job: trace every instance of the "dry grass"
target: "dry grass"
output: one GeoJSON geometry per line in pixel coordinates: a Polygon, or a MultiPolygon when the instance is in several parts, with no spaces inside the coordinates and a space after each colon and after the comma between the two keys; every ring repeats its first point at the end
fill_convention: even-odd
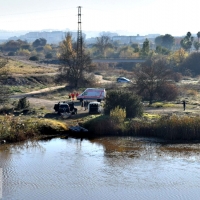
{"type": "Polygon", "coordinates": [[[23,75],[38,74],[54,73],[58,70],[57,69],[41,66],[36,66],[29,64],[24,63],[20,61],[9,60],[8,64],[7,64],[9,71],[12,74],[16,74],[14,75],[19,74],[23,75]]]}
{"type": "Polygon", "coordinates": [[[68,127],[66,123],[61,122],[57,120],[49,119],[41,119],[30,117],[26,117],[10,115],[5,114],[7,115],[0,116],[0,140],[3,139],[7,140],[9,142],[14,142],[21,141],[32,138],[38,136],[42,134],[48,135],[55,134],[59,134],[60,132],[67,131],[68,127]]]}

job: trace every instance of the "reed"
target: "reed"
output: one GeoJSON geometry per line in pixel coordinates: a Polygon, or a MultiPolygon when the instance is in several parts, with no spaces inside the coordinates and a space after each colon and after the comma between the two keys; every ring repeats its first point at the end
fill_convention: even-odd
{"type": "Polygon", "coordinates": [[[172,140],[199,140],[200,138],[200,117],[189,117],[185,116],[181,117],[174,115],[175,116],[167,117],[163,117],[157,121],[152,123],[144,122],[144,121],[139,123],[138,125],[138,122],[131,122],[131,127],[129,130],[132,134],[133,135],[143,136],[152,137],[158,137],[163,139],[172,140]]]}
{"type": "Polygon", "coordinates": [[[136,136],[155,137],[168,140],[175,140],[173,141],[185,140],[189,141],[194,140],[200,140],[200,117],[192,117],[182,116],[182,117],[174,115],[172,116],[163,117],[155,121],[149,121],[145,119],[136,120],[134,119],[129,119],[125,121],[113,120],[113,117],[107,116],[101,116],[91,120],[87,121],[86,123],[87,128],[92,132],[93,136],[109,136],[114,135],[119,136],[123,136],[127,135],[132,136],[136,136]]]}

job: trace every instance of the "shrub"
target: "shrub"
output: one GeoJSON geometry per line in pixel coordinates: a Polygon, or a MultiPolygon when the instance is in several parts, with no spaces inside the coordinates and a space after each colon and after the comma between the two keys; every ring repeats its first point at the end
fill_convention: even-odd
{"type": "Polygon", "coordinates": [[[51,59],[53,57],[52,53],[47,53],[45,56],[46,59],[51,59]]]}
{"type": "Polygon", "coordinates": [[[159,94],[157,98],[157,99],[171,101],[176,99],[178,95],[178,91],[177,87],[173,84],[171,84],[167,83],[159,87],[158,88],[158,94],[159,94]]]}
{"type": "Polygon", "coordinates": [[[31,52],[27,49],[21,49],[17,51],[17,55],[24,56],[30,56],[31,54],[31,52]]]}
{"type": "Polygon", "coordinates": [[[93,136],[113,135],[117,135],[121,130],[120,128],[119,130],[119,123],[117,123],[114,121],[113,121],[111,117],[103,115],[100,116],[95,118],[94,118],[88,121],[84,124],[84,128],[85,126],[89,131],[89,132],[93,133],[93,136]]]}
{"type": "Polygon", "coordinates": [[[126,117],[126,113],[125,109],[123,109],[118,106],[117,107],[110,111],[111,120],[112,118],[116,123],[120,123],[124,122],[124,121],[126,117]]]}
{"type": "Polygon", "coordinates": [[[114,90],[107,93],[106,99],[104,107],[104,113],[108,115],[110,115],[110,111],[114,109],[118,106],[121,108],[126,110],[126,117],[129,118],[138,117],[142,116],[143,112],[143,104],[141,103],[141,99],[136,95],[129,91],[114,90]]]}
{"type": "Polygon", "coordinates": [[[24,98],[19,99],[18,103],[16,107],[16,109],[20,110],[23,109],[28,108],[30,105],[29,101],[25,98],[27,97],[22,97],[24,98]]]}
{"type": "Polygon", "coordinates": [[[46,134],[44,135],[53,134],[58,134],[64,131],[68,130],[68,126],[64,123],[59,122],[59,121],[47,119],[37,119],[29,118],[23,119],[19,116],[20,117],[16,117],[13,115],[3,115],[5,116],[0,116],[0,140],[3,139],[7,140],[9,142],[15,142],[25,140],[31,138],[40,134],[46,134]]]}
{"type": "Polygon", "coordinates": [[[40,46],[35,49],[38,53],[39,52],[43,51],[43,47],[40,46]]]}
{"type": "Polygon", "coordinates": [[[15,56],[15,52],[12,51],[8,53],[8,56],[15,56]]]}
{"type": "Polygon", "coordinates": [[[194,52],[190,54],[183,62],[180,66],[180,69],[185,75],[188,70],[193,74],[191,75],[195,76],[200,74],[200,53],[198,52],[194,52]]]}
{"type": "Polygon", "coordinates": [[[34,61],[38,61],[39,60],[38,56],[31,56],[29,59],[29,60],[34,61]]]}

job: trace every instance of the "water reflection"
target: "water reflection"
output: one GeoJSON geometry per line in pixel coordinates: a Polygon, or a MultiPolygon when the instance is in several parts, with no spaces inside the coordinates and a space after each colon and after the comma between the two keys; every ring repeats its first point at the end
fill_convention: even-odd
{"type": "Polygon", "coordinates": [[[4,182],[3,187],[3,199],[71,199],[88,199],[152,199],[198,199],[200,181],[199,168],[199,160],[200,144],[195,144],[165,145],[146,138],[130,138],[132,137],[116,138],[102,138],[89,141],[87,140],[78,140],[70,138],[66,140],[62,139],[55,139],[48,141],[33,141],[12,145],[0,145],[0,165],[3,169],[4,182]]]}

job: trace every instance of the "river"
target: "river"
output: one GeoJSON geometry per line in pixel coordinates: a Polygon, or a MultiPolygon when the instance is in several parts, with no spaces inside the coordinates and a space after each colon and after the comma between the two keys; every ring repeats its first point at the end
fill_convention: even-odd
{"type": "Polygon", "coordinates": [[[82,140],[70,138],[66,139],[57,138],[48,141],[28,142],[12,145],[1,145],[0,150],[0,167],[3,171],[3,176],[2,199],[9,200],[41,200],[56,200],[54,199],[65,200],[126,200],[161,200],[176,200],[180,199],[191,200],[199,199],[200,181],[200,144],[162,144],[151,139],[126,137],[122,138],[111,138],[110,137],[92,140],[82,140]]]}

